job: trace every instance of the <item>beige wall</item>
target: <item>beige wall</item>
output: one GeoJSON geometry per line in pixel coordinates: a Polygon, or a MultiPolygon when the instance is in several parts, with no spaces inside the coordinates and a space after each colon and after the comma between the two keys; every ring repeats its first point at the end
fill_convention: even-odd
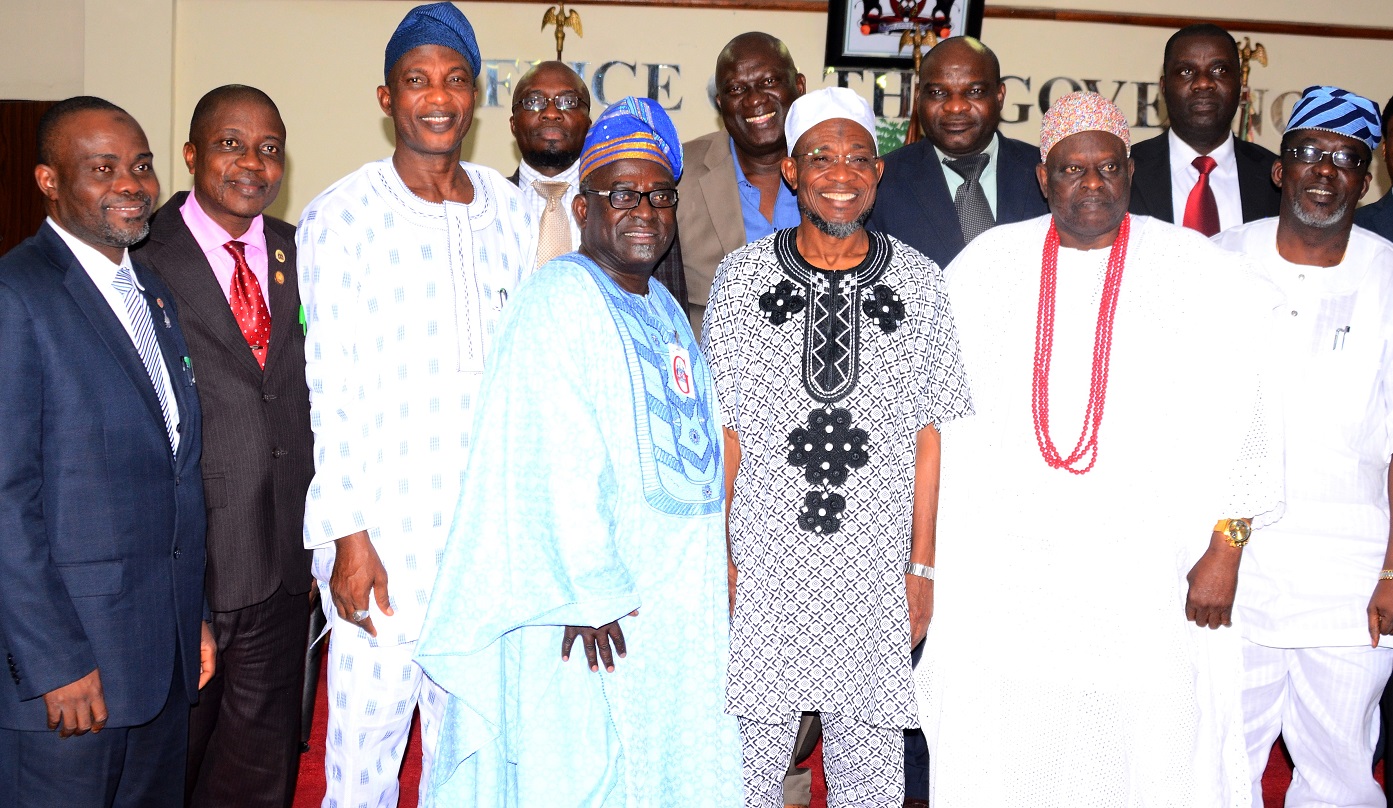
{"type": "MultiPolygon", "coordinates": [[[[415,3],[392,0],[0,0],[5,26],[0,38],[0,97],[58,98],[81,91],[102,95],[132,110],[147,128],[167,193],[189,186],[178,154],[193,106],[202,93],[222,83],[239,82],[260,86],[279,102],[289,130],[289,170],[281,199],[273,210],[292,221],[315,193],[357,166],[391,152],[390,128],[375,104],[374,89],[381,81],[383,47],[397,21],[415,3]]],[[[586,62],[587,77],[608,61],[625,62],[610,69],[602,85],[611,99],[647,91],[649,65],[677,65],[656,69],[665,103],[685,138],[697,136],[718,126],[705,92],[716,52],[732,36],[746,30],[766,30],[785,39],[813,88],[836,81],[823,73],[825,16],[806,13],[579,5],[586,35],[567,34],[566,59],[586,62]]],[[[1041,91],[1049,82],[1051,98],[1091,79],[1139,124],[1160,123],[1158,109],[1138,111],[1138,100],[1154,99],[1162,45],[1170,32],[1164,29],[989,19],[982,36],[999,54],[1009,80],[1007,118],[1024,118],[1003,128],[1010,136],[1036,141],[1041,91]]],[[[465,145],[464,157],[510,173],[518,158],[507,129],[509,84],[522,70],[516,62],[549,58],[554,40],[539,25],[548,3],[460,2],[477,29],[486,66],[476,123],[465,145]],[[487,104],[491,75],[501,107],[487,104]]],[[[1253,85],[1264,94],[1262,142],[1273,147],[1293,93],[1314,82],[1340,85],[1383,102],[1393,91],[1393,49],[1388,42],[1262,35],[1272,67],[1254,66],[1253,85]]],[[[1303,0],[1170,0],[1165,12],[1201,16],[1221,6],[1224,16],[1287,20],[1309,19],[1311,4],[1303,0]]],[[[1393,27],[1393,4],[1384,0],[1350,0],[1341,4],[1321,4],[1325,22],[1393,27]]],[[[1156,4],[1134,0],[989,0],[989,4],[1156,12],[1156,4]]],[[[897,111],[898,76],[884,78],[888,115],[897,111]]],[[[871,76],[849,78],[849,85],[871,97],[871,76]]],[[[1138,125],[1134,136],[1144,138],[1160,130],[1138,125]]],[[[1376,192],[1388,187],[1381,171],[1376,192]]]]}

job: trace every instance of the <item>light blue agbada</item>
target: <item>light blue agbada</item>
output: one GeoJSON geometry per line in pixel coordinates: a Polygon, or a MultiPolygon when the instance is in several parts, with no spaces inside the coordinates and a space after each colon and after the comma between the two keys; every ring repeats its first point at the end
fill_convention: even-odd
{"type": "Polygon", "coordinates": [[[708,368],[677,302],[654,280],[646,297],[623,292],[592,261],[574,253],[552,261],[524,284],[509,306],[482,385],[468,473],[417,653],[428,675],[451,693],[426,804],[443,808],[538,806],[738,806],[743,799],[737,723],[722,712],[728,620],[719,420],[708,368]],[[612,672],[591,673],[579,642],[565,664],[559,657],[564,625],[598,626],[619,619],[628,650],[612,672]]]}

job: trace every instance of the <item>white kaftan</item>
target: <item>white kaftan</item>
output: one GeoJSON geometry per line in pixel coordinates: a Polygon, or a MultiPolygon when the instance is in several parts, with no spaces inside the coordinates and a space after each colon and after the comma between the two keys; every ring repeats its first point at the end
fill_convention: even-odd
{"type": "Polygon", "coordinates": [[[297,233],[300,285],[306,319],[306,354],[316,468],[306,503],[305,547],[315,549],[314,574],[326,588],[333,567],[334,540],[366,529],[388,573],[392,618],[369,606],[378,635],[372,645],[415,641],[435,579],[469,450],[473,400],[482,376],[483,362],[505,300],[533,264],[535,228],[516,188],[491,169],[463,162],[476,192],[472,204],[426,202],[407,189],[388,158],[368,164],[334,184],[305,208],[297,233]]]}
{"type": "MultiPolygon", "coordinates": [[[[1256,516],[1260,524],[1281,507],[1280,431],[1260,383],[1264,340],[1276,295],[1235,257],[1195,233],[1145,217],[1133,217],[1113,336],[1109,381],[1095,469],[1081,476],[1047,466],[1036,443],[1031,404],[1035,334],[1043,247],[1050,217],[992,228],[967,247],[948,269],[949,289],[977,414],[944,426],[934,616],[917,677],[923,726],[932,751],[931,802],[937,808],[992,806],[999,808],[1178,806],[1194,808],[1247,805],[1248,781],[1238,694],[1240,663],[1236,631],[1199,629],[1185,620],[1186,575],[1207,547],[1219,517],[1256,516]]],[[[1083,421],[1099,304],[1109,250],[1060,250],[1050,406],[1053,439],[1064,455],[1073,447],[1083,421]]]]}

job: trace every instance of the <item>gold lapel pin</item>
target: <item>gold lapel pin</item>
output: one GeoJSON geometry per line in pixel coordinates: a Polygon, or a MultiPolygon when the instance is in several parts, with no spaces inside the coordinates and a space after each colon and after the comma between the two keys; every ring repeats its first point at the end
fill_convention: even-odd
{"type": "Polygon", "coordinates": [[[274,281],[279,285],[283,285],[285,282],[285,276],[283,272],[277,271],[274,275],[274,281]]]}
{"type": "Polygon", "coordinates": [[[275,254],[276,260],[281,263],[285,263],[285,253],[280,249],[276,249],[275,254]]]}

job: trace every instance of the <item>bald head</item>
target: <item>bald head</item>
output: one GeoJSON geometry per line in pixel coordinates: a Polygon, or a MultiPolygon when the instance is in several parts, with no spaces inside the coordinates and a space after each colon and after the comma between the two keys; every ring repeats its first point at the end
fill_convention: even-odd
{"type": "Polygon", "coordinates": [[[940,41],[922,58],[919,75],[920,83],[927,81],[927,77],[942,71],[946,65],[967,64],[972,66],[977,74],[995,84],[1000,83],[1000,71],[999,60],[993,51],[976,38],[968,36],[957,36],[940,41]]]}
{"type": "Polygon", "coordinates": [[[195,143],[202,142],[207,127],[224,106],[235,102],[260,106],[273,113],[276,119],[280,120],[280,113],[274,101],[262,90],[247,85],[231,84],[218,87],[205,94],[198,102],[193,112],[190,123],[189,141],[195,143]]]}
{"type": "Polygon", "coordinates": [[[748,32],[737,36],[728,42],[719,54],[716,63],[716,76],[719,89],[722,72],[729,69],[738,62],[752,58],[770,58],[781,63],[788,74],[790,84],[798,74],[796,67],[787,46],[778,38],[763,32],[748,32]]]}

